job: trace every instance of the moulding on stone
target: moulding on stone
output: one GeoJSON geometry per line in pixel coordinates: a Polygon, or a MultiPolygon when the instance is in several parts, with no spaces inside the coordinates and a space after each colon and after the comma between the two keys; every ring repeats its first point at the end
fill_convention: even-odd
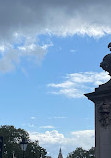
{"type": "Polygon", "coordinates": [[[101,126],[104,127],[106,127],[110,125],[111,123],[111,104],[107,103],[103,101],[101,104],[97,105],[97,116],[101,126]]]}

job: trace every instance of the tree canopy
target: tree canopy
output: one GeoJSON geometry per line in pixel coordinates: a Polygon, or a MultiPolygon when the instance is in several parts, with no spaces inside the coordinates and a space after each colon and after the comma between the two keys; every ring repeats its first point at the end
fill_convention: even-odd
{"type": "Polygon", "coordinates": [[[93,147],[89,150],[85,150],[80,147],[78,148],[76,148],[76,150],[68,154],[67,158],[95,158],[95,148],[93,147]]]}
{"type": "Polygon", "coordinates": [[[11,126],[5,125],[0,127],[0,136],[3,136],[3,158],[11,158],[13,153],[14,153],[15,157],[20,158],[22,157],[23,151],[22,151],[20,146],[20,142],[22,139],[23,138],[27,139],[28,143],[27,148],[25,152],[25,158],[35,158],[33,157],[39,158],[41,157],[41,153],[43,158],[44,158],[47,153],[45,149],[40,146],[39,147],[39,142],[37,140],[33,142],[29,139],[29,135],[28,132],[23,129],[19,128],[17,129],[13,126],[11,126]]]}

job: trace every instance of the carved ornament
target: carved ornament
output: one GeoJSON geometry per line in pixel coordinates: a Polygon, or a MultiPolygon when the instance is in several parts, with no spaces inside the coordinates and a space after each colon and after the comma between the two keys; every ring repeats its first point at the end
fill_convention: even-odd
{"type": "Polygon", "coordinates": [[[111,121],[111,105],[104,102],[103,101],[102,106],[101,104],[98,108],[98,118],[100,123],[102,127],[108,127],[106,126],[110,125],[111,121]]]}

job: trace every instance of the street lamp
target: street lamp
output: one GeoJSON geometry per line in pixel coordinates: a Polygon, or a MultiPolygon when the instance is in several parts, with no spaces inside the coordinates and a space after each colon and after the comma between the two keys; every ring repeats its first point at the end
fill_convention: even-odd
{"type": "Polygon", "coordinates": [[[28,142],[27,141],[25,138],[22,138],[22,141],[20,143],[21,148],[23,152],[23,158],[24,158],[24,153],[26,150],[28,142]]]}

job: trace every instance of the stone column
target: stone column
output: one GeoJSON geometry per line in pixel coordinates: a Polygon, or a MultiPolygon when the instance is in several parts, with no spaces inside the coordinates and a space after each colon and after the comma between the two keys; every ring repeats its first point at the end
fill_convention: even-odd
{"type": "Polygon", "coordinates": [[[111,158],[111,89],[108,91],[103,91],[98,88],[95,92],[87,94],[85,94],[88,98],[89,99],[95,103],[95,146],[96,154],[96,158],[111,158]]]}
{"type": "MultiPolygon", "coordinates": [[[[86,94],[84,95],[90,100],[94,102],[95,106],[95,150],[96,158],[111,158],[111,80],[108,81],[108,82],[104,84],[99,86],[99,87],[95,89],[95,92],[86,94]]],[[[100,65],[105,71],[109,72],[110,77],[111,75],[111,54],[107,54],[103,59],[103,61],[100,65]]],[[[107,46],[110,47],[111,47],[111,43],[107,46]]]]}

